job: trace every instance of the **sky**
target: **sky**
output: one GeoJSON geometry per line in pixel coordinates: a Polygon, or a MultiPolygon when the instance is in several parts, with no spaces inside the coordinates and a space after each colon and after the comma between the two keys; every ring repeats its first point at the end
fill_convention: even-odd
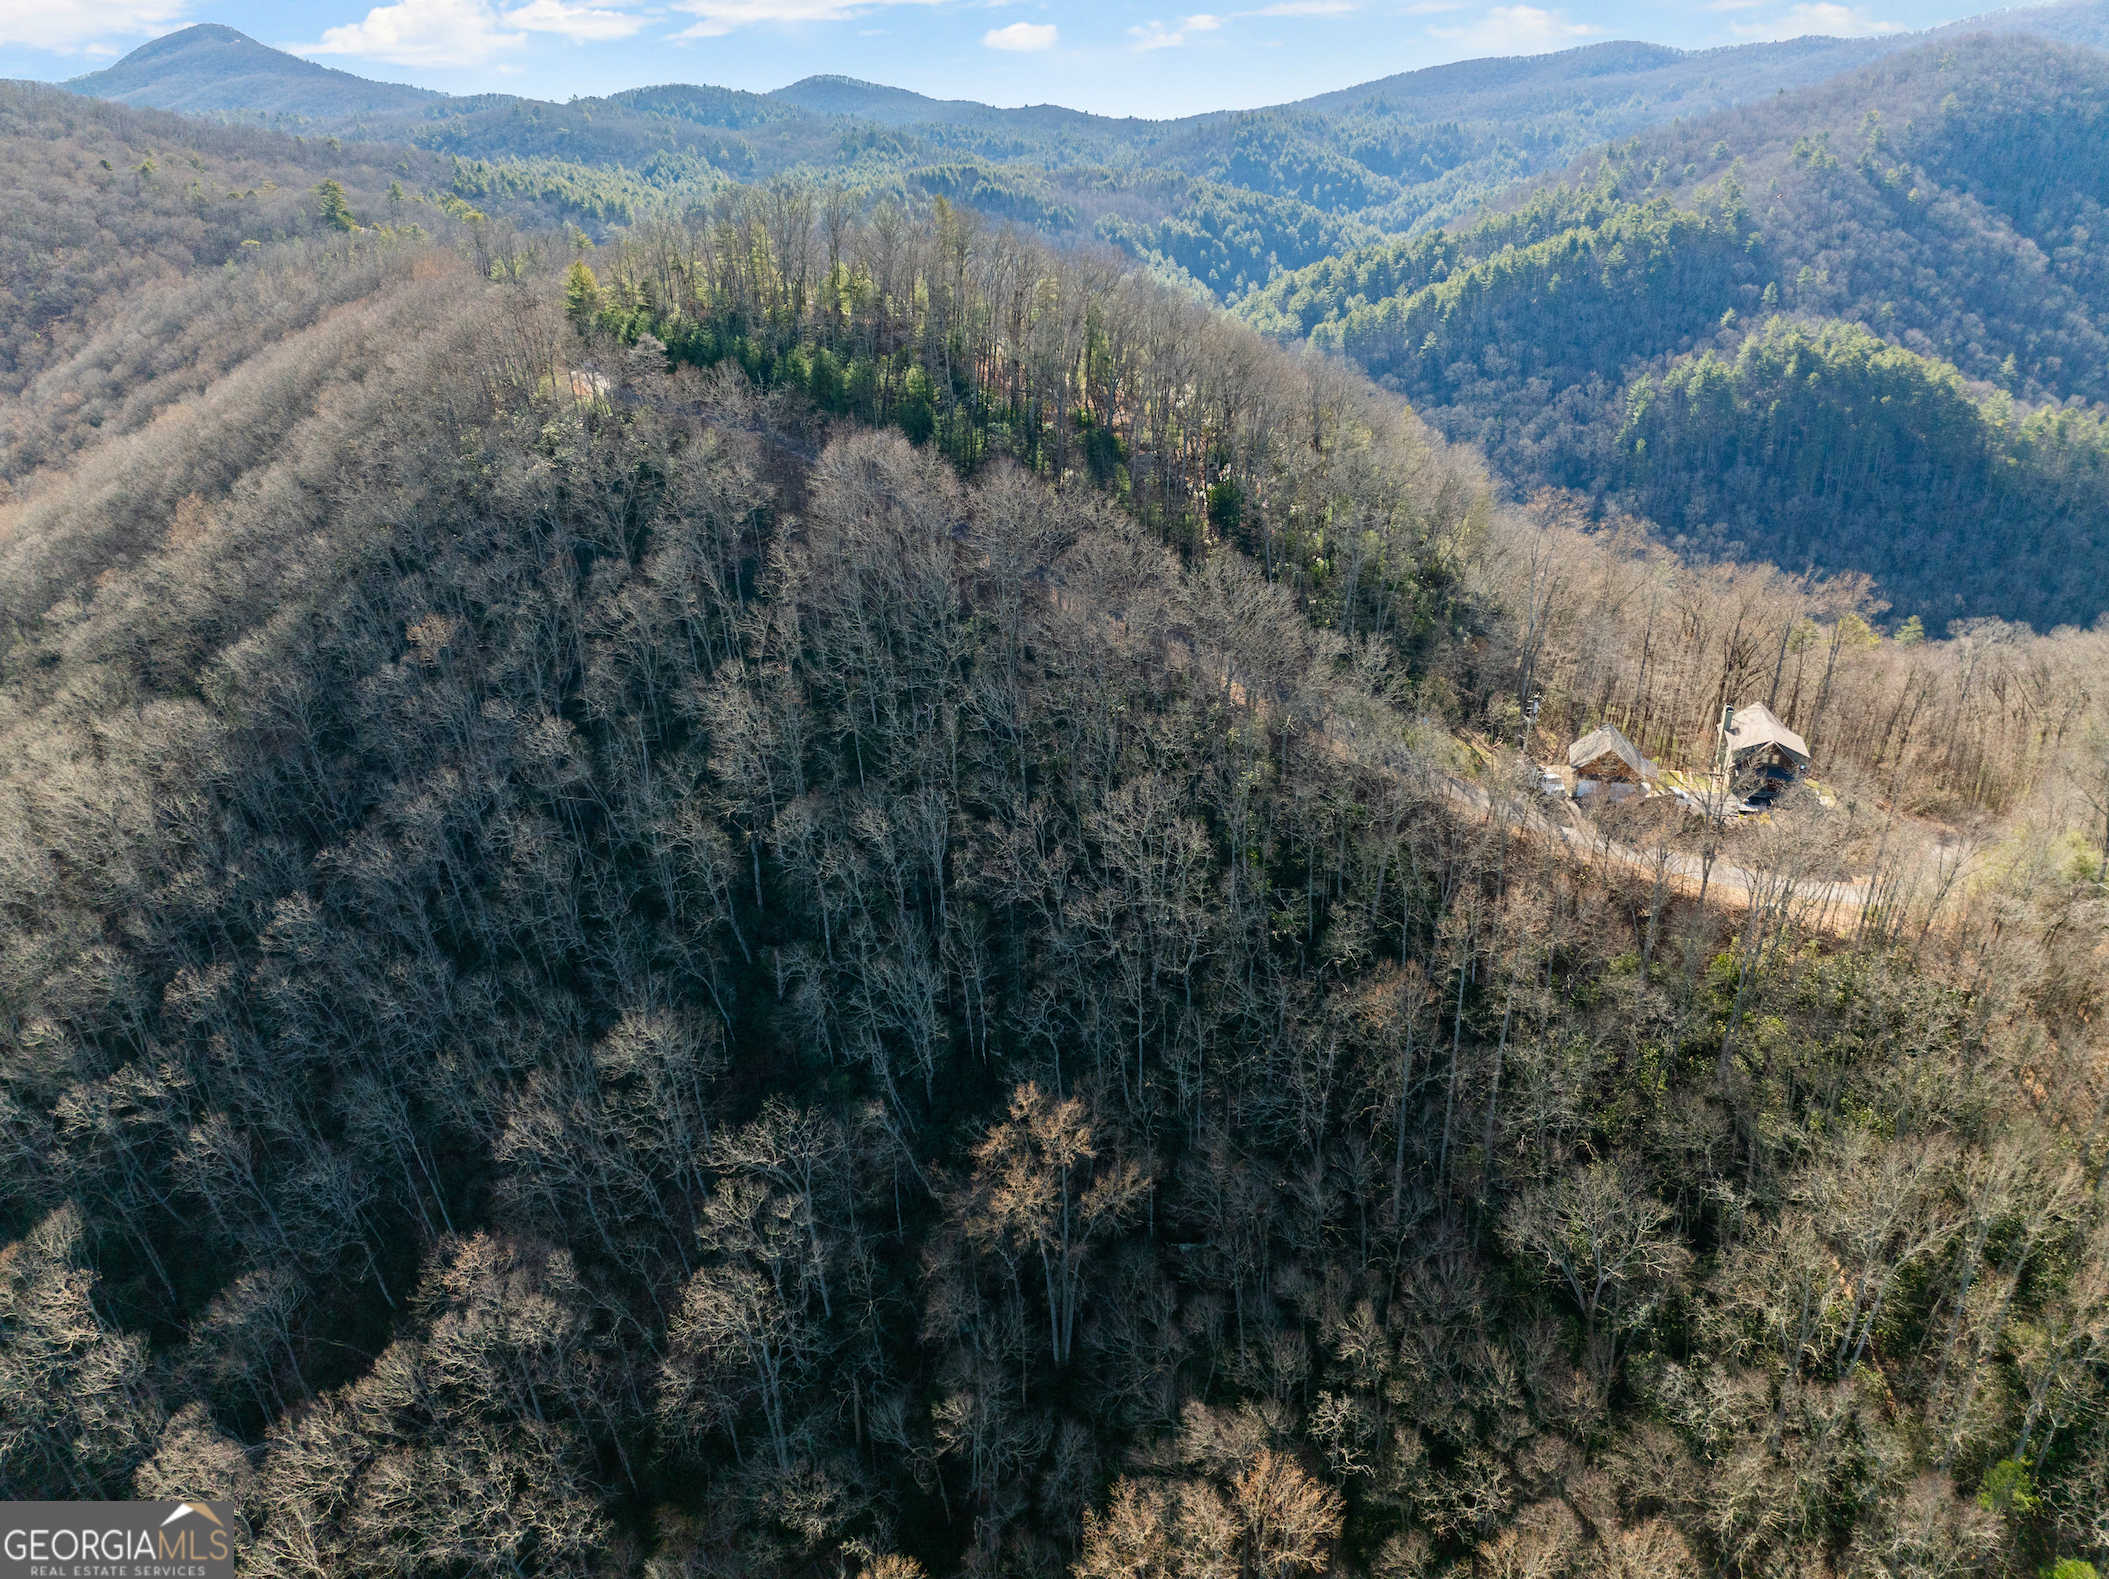
{"type": "Polygon", "coordinates": [[[1816,34],[1855,36],[1923,28],[1992,7],[1942,0],[1320,0],[1248,0],[1243,8],[1191,12],[1104,0],[554,0],[34,0],[0,0],[0,76],[60,79],[98,68],[147,40],[193,22],[224,22],[266,43],[361,75],[455,91],[502,91],[558,100],[674,81],[766,90],[815,73],[843,74],[930,94],[1007,105],[1051,102],[1102,113],[1164,116],[1281,102],[1419,67],[1479,56],[1533,54],[1609,39],[1639,39],[1693,48],[1816,34]]]}

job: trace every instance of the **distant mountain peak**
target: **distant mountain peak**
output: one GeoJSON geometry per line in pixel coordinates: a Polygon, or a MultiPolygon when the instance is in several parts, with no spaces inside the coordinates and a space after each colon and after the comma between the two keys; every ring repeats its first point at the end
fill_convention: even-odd
{"type": "Polygon", "coordinates": [[[134,51],[133,57],[158,53],[193,42],[208,40],[212,41],[251,44],[261,48],[268,48],[240,30],[223,24],[206,22],[190,25],[156,39],[134,51]]]}
{"type": "Polygon", "coordinates": [[[801,88],[825,85],[899,94],[910,94],[912,90],[901,89],[840,73],[817,73],[800,79],[779,91],[788,92],[801,88]]]}
{"type": "Polygon", "coordinates": [[[768,93],[769,98],[819,112],[846,115],[896,124],[946,117],[946,111],[986,114],[986,106],[959,101],[940,101],[909,90],[871,82],[839,74],[813,74],[768,93]]]}
{"type": "Polygon", "coordinates": [[[369,80],[271,47],[228,25],[207,22],[191,25],[143,44],[109,67],[71,80],[63,85],[78,93],[132,104],[199,114],[293,114],[308,118],[352,116],[414,107],[445,96],[427,89],[369,80]]]}

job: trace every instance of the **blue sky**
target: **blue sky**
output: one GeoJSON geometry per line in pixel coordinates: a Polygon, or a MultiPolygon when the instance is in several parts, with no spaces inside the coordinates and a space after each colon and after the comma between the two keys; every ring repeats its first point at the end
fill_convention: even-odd
{"type": "Polygon", "coordinates": [[[191,22],[222,21],[266,42],[360,74],[456,91],[498,90],[558,99],[674,80],[765,90],[812,73],[842,73],[938,95],[1006,104],[1054,102],[1106,113],[1165,115],[1278,102],[1421,66],[1477,56],[1538,53],[1596,40],[1633,37],[1691,48],[1805,34],[1856,35],[1924,27],[1976,11],[1939,0],[1624,0],[1249,0],[1208,11],[1082,0],[513,0],[0,0],[0,75],[58,79],[96,68],[150,38],[191,22]]]}

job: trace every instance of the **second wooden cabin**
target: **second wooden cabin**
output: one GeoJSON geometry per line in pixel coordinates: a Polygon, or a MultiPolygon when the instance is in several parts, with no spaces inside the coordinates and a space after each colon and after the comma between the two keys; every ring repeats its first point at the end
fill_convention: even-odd
{"type": "Polygon", "coordinates": [[[1598,797],[1617,799],[1646,794],[1648,785],[1659,777],[1659,771],[1617,727],[1605,724],[1574,742],[1568,750],[1568,764],[1575,777],[1575,798],[1598,797]]]}

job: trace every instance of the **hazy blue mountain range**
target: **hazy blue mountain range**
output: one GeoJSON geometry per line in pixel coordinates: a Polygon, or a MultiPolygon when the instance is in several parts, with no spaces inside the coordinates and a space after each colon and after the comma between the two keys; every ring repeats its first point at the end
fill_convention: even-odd
{"type": "MultiPolygon", "coordinates": [[[[1851,40],[1813,38],[1695,52],[1615,41],[1538,57],[1469,61],[1389,77],[1282,107],[1160,121],[1109,118],[1048,106],[1002,109],[835,77],[812,77],[767,94],[673,84],[560,104],[500,94],[447,96],[359,80],[276,51],[223,27],[201,25],[170,35],[70,84],[76,91],[133,103],[409,144],[473,161],[549,161],[583,170],[619,170],[686,203],[732,183],[789,174],[844,181],[853,187],[946,196],[1059,237],[1096,237],[1225,299],[1354,244],[1440,221],[1603,144],[1660,125],[1813,85],[1910,45],[1917,35],[1851,40]]],[[[2101,37],[2103,8],[2098,2],[2003,14],[1989,23],[2078,39],[2101,37]]],[[[632,212],[631,194],[613,190],[580,214],[589,223],[632,212]]]]}

